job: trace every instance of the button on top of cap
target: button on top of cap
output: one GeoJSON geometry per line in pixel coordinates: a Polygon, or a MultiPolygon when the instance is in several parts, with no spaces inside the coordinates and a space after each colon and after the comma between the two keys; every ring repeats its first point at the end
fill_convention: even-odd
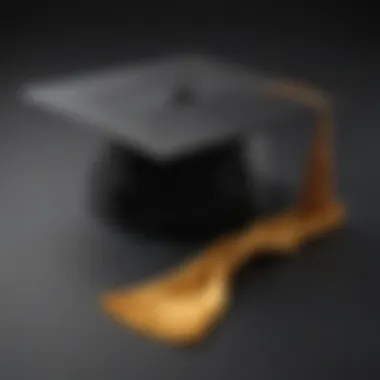
{"type": "Polygon", "coordinates": [[[173,103],[176,105],[183,106],[191,106],[195,104],[195,98],[196,98],[194,89],[192,88],[188,85],[178,85],[174,90],[172,96],[173,103]]]}

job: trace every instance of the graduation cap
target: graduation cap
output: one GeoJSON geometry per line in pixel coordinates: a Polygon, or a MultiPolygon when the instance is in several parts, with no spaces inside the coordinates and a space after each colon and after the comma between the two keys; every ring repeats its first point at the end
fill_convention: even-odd
{"type": "Polygon", "coordinates": [[[249,219],[250,193],[255,187],[244,172],[241,154],[241,148],[248,134],[258,127],[267,127],[291,116],[313,114],[317,118],[300,196],[293,206],[274,215],[262,218],[238,231],[232,231],[211,243],[188,262],[163,276],[129,288],[120,288],[102,295],[101,304],[110,316],[146,335],[176,345],[196,344],[212,331],[230,304],[232,278],[238,269],[250,259],[263,254],[293,255],[307,241],[317,239],[342,226],[346,216],[346,210],[336,193],[332,157],[332,130],[334,125],[331,102],[318,92],[293,82],[278,82],[230,64],[217,62],[204,56],[184,55],[142,64],[28,87],[23,98],[31,103],[61,114],[102,132],[111,145],[108,163],[100,172],[95,188],[108,200],[116,198],[115,208],[141,222],[144,228],[161,226],[164,230],[201,231],[208,227],[217,225],[216,233],[249,219]]]}
{"type": "Polygon", "coordinates": [[[198,54],[182,54],[75,76],[28,85],[24,88],[23,98],[27,103],[61,115],[102,134],[107,142],[109,147],[99,161],[95,177],[96,182],[92,187],[96,206],[108,214],[144,228],[179,233],[211,230],[217,233],[241,224],[252,217],[255,206],[251,195],[255,193],[254,180],[246,170],[242,150],[246,137],[256,129],[270,126],[290,117],[305,115],[309,110],[299,103],[280,97],[275,97],[264,90],[276,80],[259,74],[245,67],[198,54]]]}

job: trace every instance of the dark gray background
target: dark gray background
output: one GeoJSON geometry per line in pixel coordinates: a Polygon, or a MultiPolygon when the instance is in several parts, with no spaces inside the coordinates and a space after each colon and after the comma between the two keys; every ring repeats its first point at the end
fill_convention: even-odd
{"type": "MultiPolygon", "coordinates": [[[[202,17],[170,23],[163,18],[153,24],[148,21],[131,23],[132,15],[111,19],[109,12],[100,9],[95,17],[78,16],[73,7],[60,14],[57,9],[44,13],[36,6],[21,17],[16,11],[11,14],[1,35],[3,55],[0,61],[0,260],[0,379],[210,379],[358,379],[378,377],[380,345],[379,266],[380,262],[378,153],[380,110],[378,105],[380,93],[379,59],[374,37],[369,39],[358,23],[356,14],[328,14],[318,20],[310,9],[308,18],[294,16],[294,23],[283,20],[280,9],[274,21],[269,10],[255,17],[256,22],[240,23],[240,27],[233,27],[222,20],[207,23],[202,17]],[[319,84],[337,96],[337,132],[339,183],[342,196],[350,206],[350,219],[343,231],[302,251],[299,256],[291,260],[275,260],[251,265],[239,278],[234,306],[220,328],[202,346],[189,350],[175,350],[148,341],[115,324],[99,311],[96,297],[104,290],[152,275],[181,260],[195,248],[195,244],[159,241],[105,228],[90,216],[86,207],[88,174],[104,143],[99,137],[57,118],[21,107],[15,94],[19,86],[26,81],[54,74],[66,74],[159,52],[163,53],[199,45],[270,71],[303,78],[319,84]],[[107,23],[102,18],[102,11],[108,14],[107,23]]],[[[291,127],[271,137],[275,175],[290,188],[295,187],[302,149],[297,130],[291,127]]]]}

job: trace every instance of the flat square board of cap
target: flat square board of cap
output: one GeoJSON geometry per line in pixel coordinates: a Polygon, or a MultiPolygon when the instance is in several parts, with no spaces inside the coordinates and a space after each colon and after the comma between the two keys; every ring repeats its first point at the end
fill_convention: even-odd
{"type": "Polygon", "coordinates": [[[222,62],[217,59],[195,54],[182,54],[102,70],[80,75],[27,85],[23,90],[23,97],[25,101],[48,111],[58,113],[101,132],[107,137],[137,149],[143,154],[151,157],[158,161],[171,161],[204,149],[208,149],[235,138],[243,137],[253,129],[270,125],[303,110],[298,103],[265,95],[265,87],[274,81],[238,64],[222,62]]]}

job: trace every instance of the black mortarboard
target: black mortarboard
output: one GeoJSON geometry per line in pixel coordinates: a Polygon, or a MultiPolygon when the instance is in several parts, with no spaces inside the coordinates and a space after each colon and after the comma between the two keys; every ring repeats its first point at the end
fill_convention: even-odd
{"type": "MultiPolygon", "coordinates": [[[[247,179],[242,170],[238,149],[240,142],[255,127],[266,127],[305,110],[299,104],[272,96],[264,89],[275,80],[250,71],[244,67],[195,54],[184,54],[121,67],[25,86],[22,96],[28,103],[59,114],[99,131],[112,143],[111,158],[108,163],[119,178],[117,190],[110,190],[111,177],[102,180],[102,198],[106,186],[106,193],[117,193],[122,202],[117,201],[117,209],[122,209],[121,204],[128,204],[128,215],[134,215],[145,224],[183,226],[185,230],[212,224],[211,220],[233,220],[228,214],[247,212],[247,179]],[[226,187],[226,181],[233,185],[226,187]]],[[[110,176],[111,171],[109,166],[103,170],[103,175],[110,176]]]]}

